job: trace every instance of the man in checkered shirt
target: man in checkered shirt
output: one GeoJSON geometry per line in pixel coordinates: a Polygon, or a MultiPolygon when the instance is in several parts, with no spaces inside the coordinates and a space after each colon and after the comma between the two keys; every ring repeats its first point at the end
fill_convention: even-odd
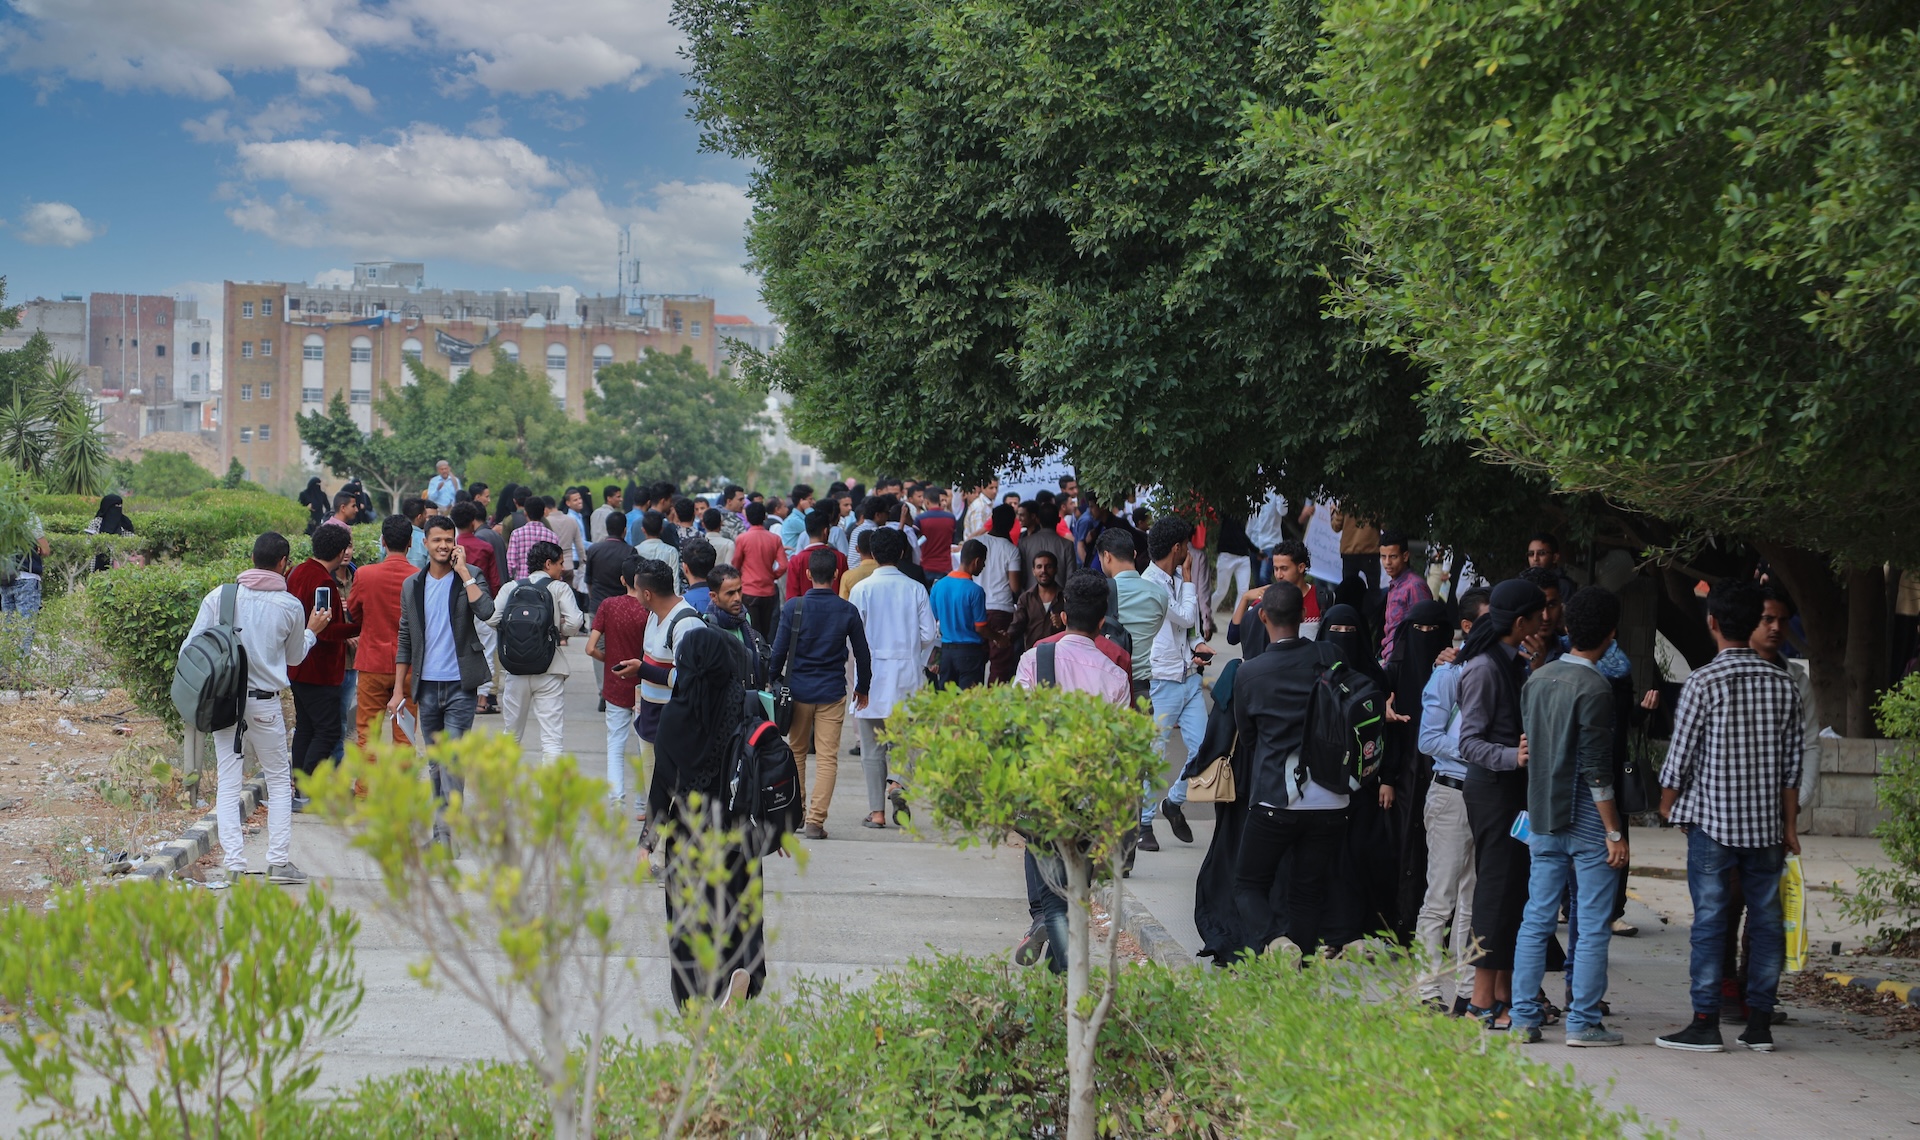
{"type": "Polygon", "coordinates": [[[1772,1052],[1771,1018],[1784,959],[1784,938],[1779,883],[1785,852],[1799,853],[1796,825],[1804,743],[1800,691],[1787,671],[1763,658],[1748,645],[1763,613],[1765,591],[1751,580],[1727,580],[1715,586],[1707,597],[1708,624],[1720,650],[1714,660],[1689,676],[1678,703],[1673,737],[1661,776],[1661,814],[1688,834],[1688,884],[1694,908],[1690,971],[1693,1022],[1684,1029],[1657,1039],[1660,1047],[1705,1052],[1724,1051],[1719,1025],[1724,941],[1730,935],[1730,876],[1738,874],[1748,908],[1751,954],[1747,985],[1748,1025],[1736,1040],[1753,1051],[1772,1052]]]}

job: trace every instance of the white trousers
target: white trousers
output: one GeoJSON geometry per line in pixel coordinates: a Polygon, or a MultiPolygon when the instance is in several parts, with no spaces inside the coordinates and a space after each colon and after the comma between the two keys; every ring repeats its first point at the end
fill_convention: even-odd
{"type": "MultiPolygon", "coordinates": [[[[497,664],[497,630],[485,621],[474,620],[475,629],[480,638],[484,654],[490,668],[497,664]]],[[[494,695],[495,688],[491,675],[489,679],[481,684],[477,691],[477,697],[490,697],[494,695]]]]}
{"type": "Polygon", "coordinates": [[[247,866],[242,818],[239,809],[245,756],[253,759],[265,775],[268,797],[268,867],[289,862],[292,787],[288,736],[280,699],[247,697],[245,708],[245,734],[237,746],[238,726],[216,734],[218,788],[216,795],[217,834],[223,850],[223,864],[231,875],[244,873],[247,866]]]}
{"type": "MultiPolygon", "coordinates": [[[[624,801],[626,790],[626,754],[629,741],[637,738],[637,734],[633,732],[636,710],[632,708],[622,708],[610,703],[606,707],[605,717],[607,764],[606,778],[610,788],[610,797],[617,802],[624,801]]],[[[644,803],[646,791],[641,788],[638,798],[644,803]]]]}
{"type": "Polygon", "coordinates": [[[1228,587],[1233,586],[1232,598],[1236,598],[1249,588],[1251,561],[1247,556],[1222,553],[1217,556],[1214,586],[1211,601],[1211,608],[1217,612],[1229,598],[1228,587]]]}
{"type": "MultiPolygon", "coordinates": [[[[1475,848],[1462,791],[1434,782],[1430,787],[1423,812],[1428,848],[1427,890],[1414,932],[1434,972],[1450,958],[1458,963],[1455,981],[1455,996],[1470,996],[1475,969],[1465,961],[1471,954],[1472,906],[1476,883],[1475,848]],[[1443,949],[1443,932],[1450,914],[1452,918],[1450,945],[1443,949]]],[[[1439,978],[1421,984],[1422,998],[1441,998],[1439,978]]]]}
{"type": "Polygon", "coordinates": [[[547,673],[529,676],[503,674],[500,696],[505,729],[522,747],[523,756],[526,751],[527,720],[531,717],[538,731],[543,763],[550,763],[563,754],[565,707],[564,698],[568,675],[547,673]]]}

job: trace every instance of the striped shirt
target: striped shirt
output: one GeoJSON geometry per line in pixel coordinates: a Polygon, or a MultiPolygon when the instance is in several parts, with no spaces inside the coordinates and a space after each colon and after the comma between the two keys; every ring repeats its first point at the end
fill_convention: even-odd
{"type": "Polygon", "coordinates": [[[1670,816],[1672,823],[1699,826],[1715,843],[1738,848],[1768,848],[1783,842],[1782,790],[1798,787],[1804,748],[1801,695],[1789,674],[1746,647],[1722,650],[1712,662],[1690,674],[1677,705],[1674,733],[1660,780],[1663,787],[1680,790],[1670,816]]]}

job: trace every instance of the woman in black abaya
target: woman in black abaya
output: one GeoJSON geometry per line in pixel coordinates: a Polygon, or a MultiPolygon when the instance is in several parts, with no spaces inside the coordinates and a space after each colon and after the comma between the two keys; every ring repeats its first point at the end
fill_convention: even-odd
{"type": "Polygon", "coordinates": [[[655,767],[648,796],[650,820],[658,821],[664,841],[663,856],[673,996],[677,1006],[696,996],[727,1001],[756,995],[764,984],[765,962],[758,852],[752,843],[730,843],[723,857],[730,876],[721,884],[704,883],[707,848],[740,823],[726,810],[735,734],[746,718],[748,656],[738,641],[697,624],[684,635],[675,655],[675,680],[671,699],[662,711],[655,751],[655,767]],[[711,971],[699,962],[695,944],[709,940],[720,949],[717,964],[711,971]]]}
{"type": "Polygon", "coordinates": [[[1389,730],[1396,739],[1395,749],[1403,760],[1394,809],[1400,825],[1401,848],[1396,930],[1411,931],[1426,894],[1427,850],[1424,811],[1432,775],[1432,760],[1418,749],[1422,694],[1440,653],[1452,643],[1446,603],[1427,601],[1413,605],[1394,634],[1394,650],[1386,669],[1394,720],[1389,730]]]}
{"type": "MultiPolygon", "coordinates": [[[[1401,839],[1399,782],[1404,761],[1395,732],[1385,732],[1385,755],[1377,772],[1350,796],[1348,835],[1327,896],[1326,943],[1337,946],[1385,930],[1397,938],[1404,935],[1397,917],[1401,839]]],[[[1346,668],[1370,681],[1383,695],[1389,691],[1385,675],[1371,654],[1371,637],[1361,613],[1349,604],[1337,604],[1323,615],[1318,641],[1338,647],[1346,668]]]]}

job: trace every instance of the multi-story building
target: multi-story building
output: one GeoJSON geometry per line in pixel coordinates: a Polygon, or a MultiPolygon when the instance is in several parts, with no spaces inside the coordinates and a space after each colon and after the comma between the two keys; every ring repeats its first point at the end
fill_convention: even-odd
{"type": "Polygon", "coordinates": [[[83,367],[88,363],[88,314],[86,302],[77,295],[66,295],[57,301],[38,298],[20,304],[20,324],[12,329],[0,330],[0,351],[12,351],[23,347],[36,333],[45,335],[52,345],[53,357],[83,367]]]}
{"type": "Polygon", "coordinates": [[[206,407],[212,399],[212,363],[214,351],[211,320],[198,315],[198,301],[176,301],[174,316],[173,355],[173,392],[180,405],[179,423],[174,430],[202,430],[206,407]]]}
{"type": "Polygon", "coordinates": [[[596,372],[609,363],[637,361],[648,348],[674,354],[687,347],[709,371],[716,369],[713,300],[702,297],[583,298],[567,313],[559,293],[428,289],[423,264],[379,262],[356,265],[353,285],[333,287],[294,283],[225,283],[225,379],[220,410],[228,454],[239,458],[255,481],[272,482],[312,463],[298,446],[298,414],[325,410],[335,394],[341,394],[362,430],[373,430],[377,393],[413,382],[409,358],[455,380],[470,368],[489,372],[497,361],[512,360],[546,380],[553,400],[578,419],[596,372]]]}
{"type": "MultiPolygon", "coordinates": [[[[817,491],[824,491],[826,484],[839,478],[840,473],[836,465],[828,463],[815,447],[793,438],[788,424],[792,398],[788,392],[774,389],[768,392],[765,405],[765,425],[761,431],[763,445],[771,454],[784,454],[788,459],[797,481],[813,485],[817,491]]],[[[785,336],[779,324],[762,324],[740,315],[719,314],[713,318],[722,343],[720,349],[723,363],[738,375],[739,369],[734,363],[742,351],[748,349],[767,354],[780,346],[785,336]]]]}

